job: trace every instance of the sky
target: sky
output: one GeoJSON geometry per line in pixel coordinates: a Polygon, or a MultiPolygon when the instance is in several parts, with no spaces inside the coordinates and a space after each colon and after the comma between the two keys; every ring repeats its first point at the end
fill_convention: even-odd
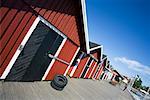
{"type": "Polygon", "coordinates": [[[86,0],[88,23],[89,33],[89,37],[91,41],[103,45],[104,49],[104,54],[106,54],[114,68],[118,70],[121,74],[131,77],[134,77],[135,75],[139,75],[143,81],[143,85],[150,86],[150,0],[86,0]]]}

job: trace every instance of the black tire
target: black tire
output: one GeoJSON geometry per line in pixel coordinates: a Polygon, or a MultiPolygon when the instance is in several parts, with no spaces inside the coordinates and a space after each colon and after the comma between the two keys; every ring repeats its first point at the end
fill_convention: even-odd
{"type": "Polygon", "coordinates": [[[61,87],[59,88],[63,88],[67,85],[68,81],[66,77],[62,75],[56,75],[53,80],[53,82],[55,85],[56,86],[61,87]]]}
{"type": "Polygon", "coordinates": [[[52,80],[51,84],[52,88],[53,88],[57,90],[62,91],[63,89],[63,88],[56,86],[52,80]]]}

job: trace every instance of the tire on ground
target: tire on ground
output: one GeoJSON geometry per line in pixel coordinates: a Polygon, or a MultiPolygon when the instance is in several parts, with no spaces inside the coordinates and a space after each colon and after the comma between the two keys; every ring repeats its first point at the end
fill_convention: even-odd
{"type": "Polygon", "coordinates": [[[57,90],[62,91],[64,89],[62,88],[61,88],[55,85],[53,81],[52,80],[51,85],[52,87],[57,90]]]}
{"type": "Polygon", "coordinates": [[[68,81],[66,77],[62,75],[55,75],[54,79],[52,80],[51,85],[54,89],[62,91],[60,90],[64,90],[62,89],[67,85],[68,81]]]}
{"type": "Polygon", "coordinates": [[[65,87],[67,85],[68,81],[66,77],[62,75],[56,75],[53,80],[54,84],[59,87],[65,87]]]}

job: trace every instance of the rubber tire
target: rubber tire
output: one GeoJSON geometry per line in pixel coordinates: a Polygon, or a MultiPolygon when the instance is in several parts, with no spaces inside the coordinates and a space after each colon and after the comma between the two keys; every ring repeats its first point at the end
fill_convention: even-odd
{"type": "Polygon", "coordinates": [[[56,87],[57,86],[61,88],[63,88],[67,85],[68,81],[66,77],[62,75],[56,75],[53,80],[53,81],[56,87]],[[60,80],[61,80],[61,81],[60,82],[60,80]]]}
{"type": "Polygon", "coordinates": [[[64,87],[62,88],[55,85],[53,81],[51,83],[52,88],[56,89],[57,90],[62,91],[64,87]]]}

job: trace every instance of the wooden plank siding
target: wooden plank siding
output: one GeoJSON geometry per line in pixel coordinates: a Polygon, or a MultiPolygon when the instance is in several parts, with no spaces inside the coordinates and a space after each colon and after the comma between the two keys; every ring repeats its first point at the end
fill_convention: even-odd
{"type": "Polygon", "coordinates": [[[91,74],[92,70],[96,63],[96,61],[93,61],[93,62],[88,71],[85,77],[85,78],[89,78],[90,74],[91,74]]]}
{"type": "MultiPolygon", "coordinates": [[[[1,32],[0,33],[0,43],[1,47],[0,50],[0,76],[2,75],[5,69],[9,63],[26,34],[37,17],[39,15],[41,16],[53,25],[68,37],[69,40],[75,45],[76,45],[75,48],[80,45],[79,35],[80,33],[79,27],[81,23],[79,23],[79,8],[77,7],[78,3],[77,1],[73,0],[38,0],[34,1],[30,0],[23,0],[25,1],[19,0],[6,0],[2,2],[2,5],[0,9],[1,16],[0,21],[1,32]]],[[[60,57],[61,58],[69,62],[72,56],[67,55],[65,56],[61,54],[60,57]],[[66,58],[69,57],[71,57],[70,58],[66,58]]],[[[73,50],[70,53],[70,54],[74,52],[75,52],[74,48],[73,46],[73,50]]],[[[67,51],[62,51],[65,52],[67,51]]]]}
{"type": "Polygon", "coordinates": [[[71,77],[78,78],[79,78],[81,73],[82,73],[82,69],[83,70],[85,65],[87,62],[89,58],[90,57],[84,57],[86,58],[82,58],[78,66],[77,67],[77,68],[73,76],[71,77]]]}
{"type": "MultiPolygon", "coordinates": [[[[78,48],[77,46],[73,44],[68,40],[67,40],[58,56],[58,58],[59,58],[69,63],[70,63],[75,53],[78,48]]],[[[52,80],[55,75],[58,74],[64,74],[69,65],[68,65],[56,60],[52,66],[52,67],[49,72],[46,78],[46,80],[52,80]]]]}
{"type": "MultiPolygon", "coordinates": [[[[28,7],[24,4],[23,3],[16,0],[16,1],[14,0],[12,3],[12,0],[8,0],[1,6],[5,6],[0,8],[3,9],[5,9],[7,6],[9,9],[9,12],[8,10],[6,15],[5,13],[5,17],[1,20],[0,27],[3,27],[0,29],[4,29],[1,32],[1,37],[0,44],[1,42],[0,55],[1,60],[0,65],[0,74],[1,76],[3,72],[7,66],[15,52],[19,46],[27,32],[31,26],[36,17],[35,14],[34,16],[30,10],[31,9],[27,9],[28,7]],[[17,6],[18,8],[19,9],[9,8],[11,6],[12,7],[11,3],[16,5],[14,5],[14,7],[17,6]],[[25,10],[21,9],[23,8],[27,10],[25,10]]],[[[2,9],[1,11],[3,11],[2,9]]]]}
{"type": "Polygon", "coordinates": [[[93,71],[90,78],[92,78],[96,72],[96,71],[98,67],[98,63],[97,63],[93,70],[93,71]]]}
{"type": "Polygon", "coordinates": [[[97,72],[96,79],[100,79],[99,78],[103,70],[104,66],[103,62],[102,65],[100,67],[99,71],[97,72]]]}

